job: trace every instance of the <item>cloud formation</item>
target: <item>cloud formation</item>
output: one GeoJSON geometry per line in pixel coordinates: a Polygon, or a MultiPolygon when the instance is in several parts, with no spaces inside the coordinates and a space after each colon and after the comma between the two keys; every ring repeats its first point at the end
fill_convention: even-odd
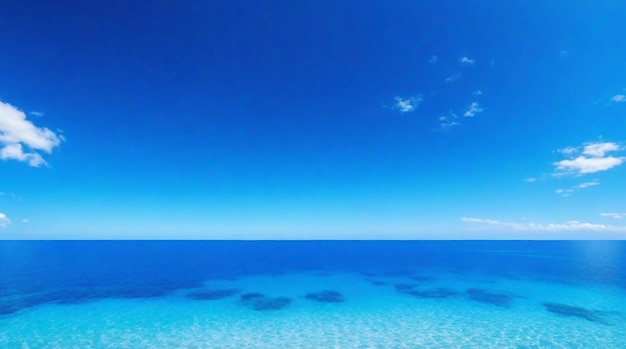
{"type": "Polygon", "coordinates": [[[620,94],[614,96],[609,100],[612,102],[618,103],[622,103],[626,102],[626,95],[620,94]]]}
{"type": "Polygon", "coordinates": [[[433,55],[429,61],[430,64],[436,64],[438,61],[438,57],[435,55],[433,55]]]}
{"type": "Polygon", "coordinates": [[[25,113],[11,105],[0,101],[0,159],[5,160],[15,160],[26,162],[31,166],[38,167],[47,164],[39,152],[50,154],[54,148],[58,147],[62,140],[59,136],[49,129],[35,126],[32,122],[26,119],[25,113]]]}
{"type": "Polygon", "coordinates": [[[575,156],[553,163],[556,169],[554,174],[555,176],[574,175],[581,175],[605,171],[618,166],[622,164],[626,159],[625,157],[618,157],[607,154],[609,153],[624,150],[619,144],[612,142],[597,142],[593,143],[587,143],[580,147],[569,147],[559,150],[560,154],[575,156]]]}
{"type": "Polygon", "coordinates": [[[600,215],[604,217],[608,217],[616,219],[621,219],[626,218],[626,212],[622,213],[601,213],[600,215]]]}
{"type": "Polygon", "coordinates": [[[402,113],[410,112],[415,110],[423,99],[421,95],[416,95],[416,96],[405,98],[397,96],[394,98],[395,102],[393,109],[400,111],[402,113]]]}
{"type": "Polygon", "coordinates": [[[481,108],[478,102],[472,102],[467,111],[465,111],[464,116],[467,117],[474,117],[475,115],[484,111],[483,108],[481,108]]]}
{"type": "Polygon", "coordinates": [[[618,226],[590,223],[573,220],[563,223],[551,223],[547,224],[535,223],[527,223],[507,222],[490,219],[466,217],[462,217],[461,221],[468,223],[479,225],[483,228],[489,228],[506,229],[516,231],[545,232],[581,232],[585,231],[604,232],[626,232],[626,226],[618,226]]]}
{"type": "Polygon", "coordinates": [[[446,129],[455,126],[459,126],[460,124],[459,122],[455,121],[457,117],[453,112],[450,117],[446,116],[442,116],[439,118],[439,122],[442,129],[446,129]]]}
{"type": "Polygon", "coordinates": [[[6,228],[11,222],[8,218],[5,213],[0,212],[0,228],[6,228]]]}
{"type": "Polygon", "coordinates": [[[457,80],[461,77],[461,73],[457,73],[455,74],[450,76],[445,79],[446,82],[452,82],[457,80]]]}
{"type": "Polygon", "coordinates": [[[475,61],[474,59],[470,59],[469,57],[465,56],[460,59],[460,63],[464,64],[473,65],[474,65],[475,61]]]}
{"type": "Polygon", "coordinates": [[[566,189],[559,189],[555,190],[556,193],[560,195],[565,197],[569,196],[574,192],[578,190],[583,189],[590,187],[599,185],[600,183],[598,179],[591,181],[582,183],[578,185],[576,185],[566,189]]]}

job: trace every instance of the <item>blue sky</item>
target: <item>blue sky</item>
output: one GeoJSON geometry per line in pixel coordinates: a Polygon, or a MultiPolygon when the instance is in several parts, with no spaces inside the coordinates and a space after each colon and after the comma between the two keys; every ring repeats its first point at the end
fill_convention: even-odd
{"type": "Polygon", "coordinates": [[[283,1],[184,1],[66,1],[62,5],[26,0],[3,6],[0,21],[0,239],[181,238],[221,239],[398,238],[626,238],[626,46],[626,3],[620,0],[571,4],[564,1],[427,1],[359,2],[352,0],[287,3],[283,1]]]}

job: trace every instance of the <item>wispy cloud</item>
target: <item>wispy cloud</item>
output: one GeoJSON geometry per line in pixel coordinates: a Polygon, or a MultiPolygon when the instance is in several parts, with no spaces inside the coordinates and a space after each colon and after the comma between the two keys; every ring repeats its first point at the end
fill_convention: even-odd
{"type": "Polygon", "coordinates": [[[483,112],[483,108],[481,108],[478,102],[472,102],[467,111],[465,111],[464,116],[467,117],[473,117],[477,114],[483,112]]]}
{"type": "Polygon", "coordinates": [[[22,221],[22,223],[26,224],[30,222],[29,221],[27,218],[23,218],[22,221]]]}
{"type": "Polygon", "coordinates": [[[429,63],[432,64],[436,64],[438,61],[438,57],[435,55],[434,55],[430,58],[429,63]]]}
{"type": "Polygon", "coordinates": [[[5,213],[0,212],[0,228],[6,228],[11,222],[8,218],[5,213]]]}
{"type": "Polygon", "coordinates": [[[559,189],[555,190],[556,193],[562,196],[567,197],[569,196],[576,191],[582,189],[588,188],[594,186],[600,185],[600,181],[596,179],[596,180],[591,181],[582,183],[578,185],[572,186],[566,189],[559,189]]]}
{"type": "Polygon", "coordinates": [[[599,185],[600,184],[599,180],[594,180],[592,181],[583,183],[576,186],[577,189],[582,189],[590,187],[599,185]]]}
{"type": "Polygon", "coordinates": [[[459,122],[455,121],[458,117],[453,113],[452,112],[450,116],[441,116],[439,119],[440,127],[443,129],[447,129],[454,126],[459,126],[460,124],[459,122]]]}
{"type": "Polygon", "coordinates": [[[561,50],[559,53],[559,55],[563,58],[567,57],[569,55],[569,51],[567,50],[561,50]]]}
{"type": "Polygon", "coordinates": [[[621,148],[618,144],[611,142],[604,142],[602,143],[590,143],[586,144],[583,148],[582,154],[593,157],[603,157],[609,152],[613,152],[621,150],[621,148]]]}
{"type": "Polygon", "coordinates": [[[493,228],[502,229],[506,229],[516,231],[541,232],[580,232],[584,231],[607,232],[626,232],[626,226],[617,226],[584,222],[573,220],[562,223],[550,223],[546,224],[542,223],[530,223],[508,222],[490,219],[466,217],[462,217],[461,221],[479,226],[480,228],[487,229],[493,228]]]}
{"type": "Polygon", "coordinates": [[[621,219],[626,218],[626,212],[622,213],[601,213],[600,215],[604,217],[608,217],[616,219],[621,219]]]}
{"type": "Polygon", "coordinates": [[[587,143],[580,147],[568,147],[558,152],[571,157],[554,163],[555,169],[554,176],[577,175],[583,175],[605,171],[618,166],[622,164],[626,159],[625,157],[618,157],[607,154],[609,153],[624,150],[619,144],[612,142],[596,142],[592,143],[587,143]]]}
{"type": "Polygon", "coordinates": [[[612,102],[618,103],[622,103],[626,102],[626,95],[620,94],[616,95],[615,95],[609,100],[612,102]]]}
{"type": "Polygon", "coordinates": [[[43,117],[44,115],[44,113],[43,112],[35,111],[31,111],[29,114],[33,116],[39,117],[43,117]]]}
{"type": "Polygon", "coordinates": [[[481,90],[476,90],[471,93],[475,96],[481,96],[484,92],[481,90]]]}
{"type": "Polygon", "coordinates": [[[393,109],[400,111],[402,113],[410,112],[415,110],[423,99],[421,95],[416,95],[416,96],[405,98],[398,96],[394,97],[395,103],[393,109]]]}
{"type": "Polygon", "coordinates": [[[530,183],[532,183],[537,182],[538,180],[538,179],[534,177],[530,177],[523,180],[530,183]]]}
{"type": "Polygon", "coordinates": [[[461,78],[461,73],[457,73],[455,74],[450,76],[445,79],[446,82],[453,82],[461,78]]]}
{"type": "Polygon", "coordinates": [[[465,56],[459,60],[461,64],[474,65],[475,61],[475,59],[470,59],[469,57],[465,56]]]}
{"type": "Polygon", "coordinates": [[[578,147],[574,147],[568,146],[568,147],[561,149],[560,149],[556,151],[562,154],[567,155],[569,155],[578,152],[580,148],[578,147]]]}
{"type": "Polygon", "coordinates": [[[25,113],[11,105],[0,101],[0,159],[5,160],[11,159],[25,162],[34,167],[38,167],[47,164],[39,152],[49,153],[62,142],[61,138],[55,133],[49,129],[35,126],[32,122],[26,119],[25,113]]]}

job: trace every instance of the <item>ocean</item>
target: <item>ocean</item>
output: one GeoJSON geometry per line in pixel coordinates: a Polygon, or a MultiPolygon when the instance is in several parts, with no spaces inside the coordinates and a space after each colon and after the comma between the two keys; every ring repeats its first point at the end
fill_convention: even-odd
{"type": "Polygon", "coordinates": [[[0,241],[0,348],[198,348],[524,348],[626,348],[626,242],[612,241],[0,241]]]}

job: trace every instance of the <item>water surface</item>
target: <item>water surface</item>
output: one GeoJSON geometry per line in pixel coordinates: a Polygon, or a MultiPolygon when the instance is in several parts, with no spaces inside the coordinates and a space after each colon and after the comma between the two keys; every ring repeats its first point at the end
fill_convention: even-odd
{"type": "Polygon", "coordinates": [[[626,348],[626,242],[434,241],[132,241],[4,241],[0,243],[0,348],[387,348],[626,348]]]}

